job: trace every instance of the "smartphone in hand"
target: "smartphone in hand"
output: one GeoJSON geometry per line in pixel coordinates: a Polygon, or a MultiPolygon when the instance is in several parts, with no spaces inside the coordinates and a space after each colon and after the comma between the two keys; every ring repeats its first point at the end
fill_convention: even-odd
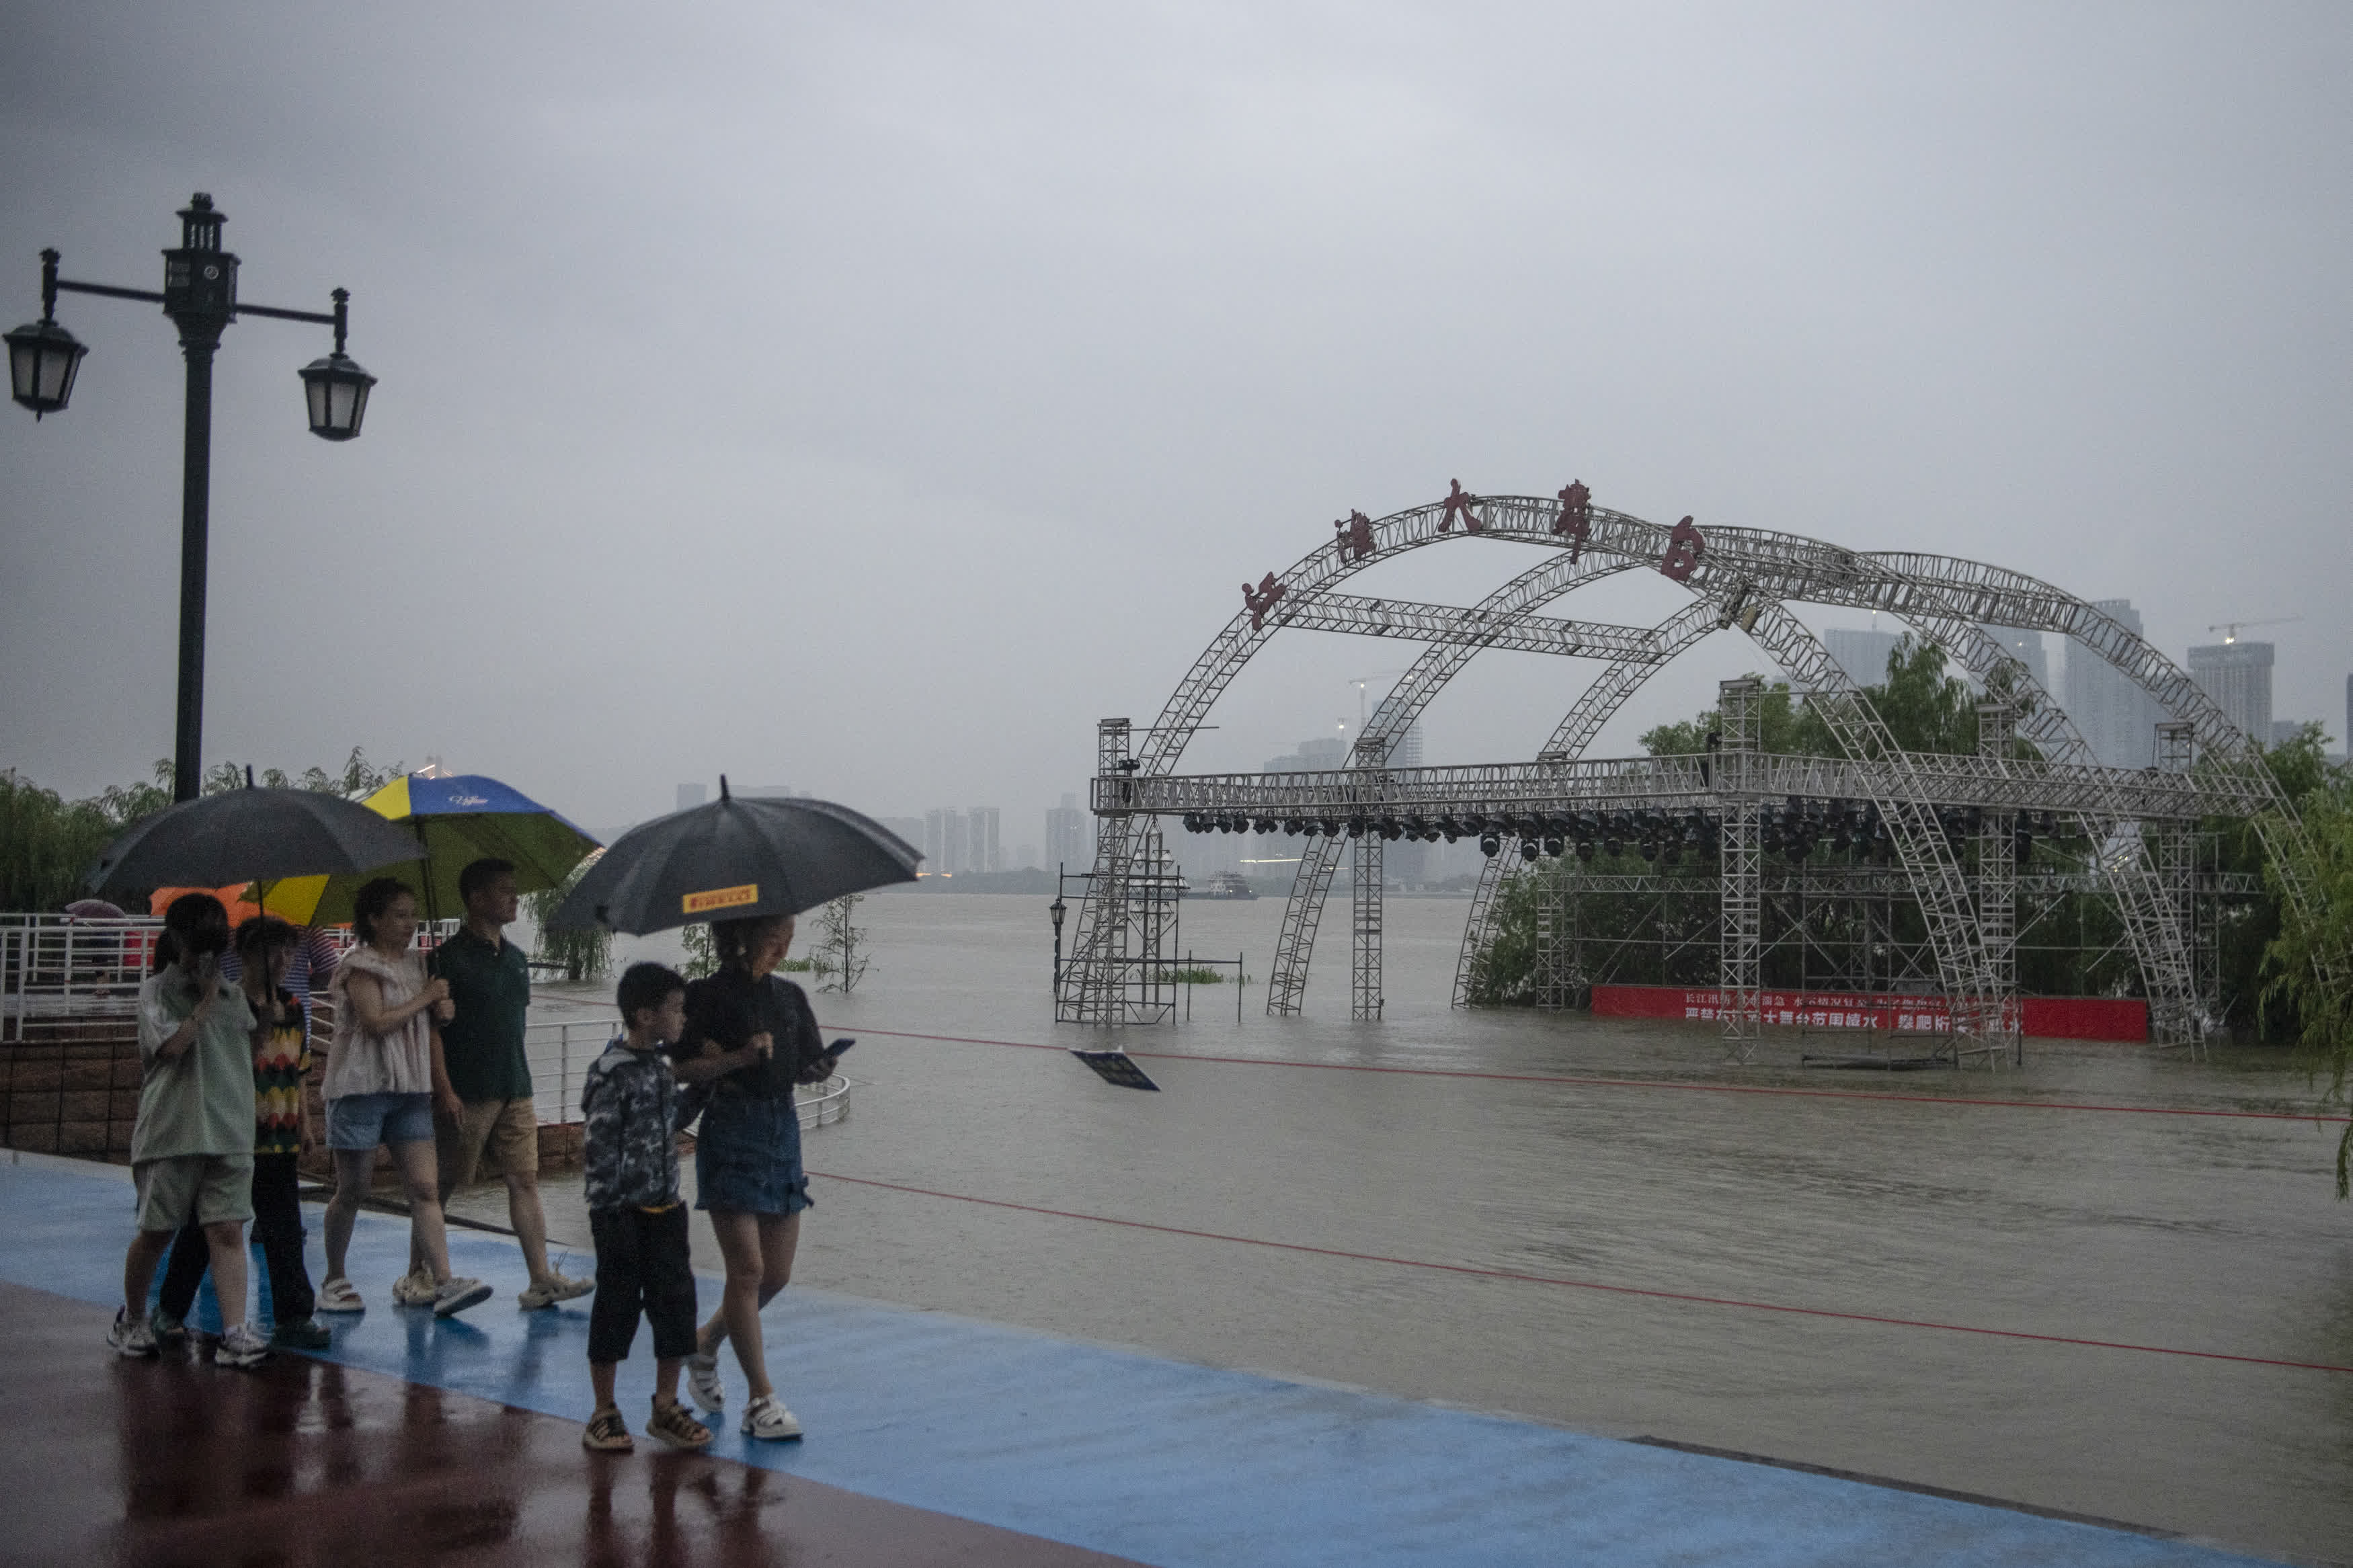
{"type": "Polygon", "coordinates": [[[833,1040],[828,1048],[830,1056],[837,1060],[856,1044],[854,1037],[845,1037],[833,1040]]]}

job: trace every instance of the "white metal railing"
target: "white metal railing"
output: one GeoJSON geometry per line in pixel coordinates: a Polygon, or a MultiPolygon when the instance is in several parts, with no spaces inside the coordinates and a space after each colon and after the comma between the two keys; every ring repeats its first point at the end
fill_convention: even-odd
{"type": "MultiPolygon", "coordinates": [[[[532,1076],[536,1116],[541,1125],[576,1123],[581,1120],[579,1096],[587,1068],[606,1049],[616,1034],[614,1019],[594,1016],[532,1021],[525,1027],[525,1054],[532,1076]]],[[[839,1121],[848,1112],[848,1080],[838,1074],[821,1084],[800,1086],[795,1091],[800,1121],[805,1129],[839,1121]]],[[[323,993],[313,995],[311,1030],[314,1042],[332,1038],[334,1013],[332,1001],[323,993]]]]}
{"type": "MultiPolygon", "coordinates": [[[[0,912],[0,1044],[22,1041],[27,1021],[131,1017],[141,984],[149,972],[163,921],[144,916],[88,920],[47,913],[0,912]]],[[[533,1022],[526,1026],[525,1052],[532,1069],[537,1114],[543,1124],[579,1121],[578,1093],[588,1065],[607,1048],[615,1030],[610,1017],[586,1016],[533,1022]]],[[[797,1088],[796,1100],[803,1128],[829,1125],[848,1114],[849,1081],[838,1074],[823,1083],[797,1088]]],[[[334,1009],[331,995],[322,989],[311,994],[312,1040],[321,1047],[332,1037],[334,1009]]],[[[429,948],[458,928],[453,920],[420,930],[419,945],[429,948]]],[[[325,931],[340,955],[353,944],[349,930],[331,927],[325,931]]]]}
{"type": "MultiPolygon", "coordinates": [[[[536,1114],[542,1125],[581,1121],[579,1094],[588,1066],[607,1049],[614,1037],[615,1024],[611,1018],[589,1017],[533,1022],[526,1026],[525,1048],[533,1077],[536,1114]]],[[[795,1088],[797,1116],[804,1130],[839,1122],[849,1113],[849,1081],[838,1073],[821,1083],[795,1088]]]]}
{"type": "MultiPolygon", "coordinates": [[[[149,973],[164,921],[151,916],[89,919],[47,913],[0,912],[0,1042],[22,1039],[26,1020],[122,1017],[132,1015],[140,984],[149,973]]],[[[418,945],[428,950],[455,931],[459,923],[451,920],[420,928],[418,945]]],[[[354,942],[348,928],[326,928],[323,932],[339,956],[354,942]]],[[[322,994],[319,1011],[331,1021],[332,1012],[322,994]]]]}
{"type": "Polygon", "coordinates": [[[155,918],[82,919],[54,914],[0,912],[0,1041],[22,1040],[27,1020],[130,1016],[135,1010],[138,989],[147,973],[162,921],[155,918]]]}

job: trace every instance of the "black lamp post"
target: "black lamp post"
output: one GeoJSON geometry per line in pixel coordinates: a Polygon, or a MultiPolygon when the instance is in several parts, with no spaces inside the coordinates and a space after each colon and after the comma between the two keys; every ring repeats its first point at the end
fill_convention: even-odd
{"type": "Polygon", "coordinates": [[[222,215],[203,192],[178,214],[184,226],[181,246],[164,251],[164,289],[158,292],[58,279],[57,249],[42,251],[42,319],[5,333],[14,400],[40,416],[66,408],[85,347],[54,320],[55,297],[60,290],[159,303],[178,329],[186,366],[184,458],[181,609],[174,798],[192,800],[199,792],[207,546],[212,360],[225,327],[245,314],[332,326],[335,333],[333,353],[302,368],[311,430],[324,438],[342,442],[358,436],[375,378],[345,354],[348,292],[335,289],[332,314],[239,303],[237,295],[237,257],[221,248],[222,215]]]}
{"type": "Polygon", "coordinates": [[[1048,908],[1052,929],[1054,944],[1053,982],[1054,995],[1059,998],[1060,977],[1061,952],[1061,935],[1067,907],[1058,889],[1057,898],[1048,908]]]}

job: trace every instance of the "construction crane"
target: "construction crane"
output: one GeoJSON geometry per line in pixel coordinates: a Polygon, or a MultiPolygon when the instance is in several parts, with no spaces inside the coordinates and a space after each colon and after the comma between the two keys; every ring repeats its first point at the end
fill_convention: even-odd
{"type": "Polygon", "coordinates": [[[2299,622],[2305,618],[2301,616],[2253,620],[2245,620],[2211,625],[2206,628],[2211,633],[2222,632],[2225,645],[2234,644],[2241,630],[2250,627],[2274,626],[2299,622]]]}

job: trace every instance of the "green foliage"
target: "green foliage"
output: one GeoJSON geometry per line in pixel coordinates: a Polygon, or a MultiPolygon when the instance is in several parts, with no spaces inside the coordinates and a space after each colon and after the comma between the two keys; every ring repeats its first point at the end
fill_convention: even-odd
{"type": "MultiPolygon", "coordinates": [[[[2220,924],[2214,932],[2221,1000],[2225,1023],[2263,1041],[2278,1043],[2296,1039],[2303,1032],[2295,1006],[2284,994],[2274,995],[2267,983],[2269,950],[2282,934],[2284,906],[2261,826],[2253,819],[2209,818],[2200,824],[2200,834],[2212,839],[2212,864],[2200,868],[2263,878],[2264,894],[2253,900],[2225,900],[2220,907],[2220,924]]],[[[2301,810],[2326,797],[2334,773],[2325,758],[2325,738],[2320,724],[2308,722],[2295,738],[2260,752],[2284,798],[2301,810]]]]}
{"type": "MultiPolygon", "coordinates": [[[[681,929],[681,938],[685,957],[682,973],[690,980],[708,977],[716,973],[718,965],[712,935],[708,923],[694,923],[681,929]]],[[[801,967],[807,968],[806,961],[801,961],[801,967]]]]}
{"type": "Polygon", "coordinates": [[[86,874],[108,844],[133,822],[169,803],[169,793],[146,784],[113,789],[91,799],[69,803],[10,770],[0,771],[0,908],[15,910],[53,910],[84,895],[86,874]]]}
{"type": "MultiPolygon", "coordinates": [[[[1837,745],[1828,727],[1811,709],[1797,700],[1786,680],[1769,683],[1754,701],[1762,751],[1774,753],[1838,755],[1837,745]]],[[[1707,737],[1721,728],[1721,710],[1713,708],[1704,710],[1689,721],[1660,725],[1643,734],[1640,742],[1653,755],[1704,752],[1708,749],[1707,737]]]]}
{"type": "Polygon", "coordinates": [[[1671,866],[1647,861],[1632,849],[1615,857],[1599,851],[1589,862],[1572,856],[1534,862],[1500,886],[1491,911],[1492,942],[1473,958],[1467,999],[1473,1006],[1525,1005],[1534,1003],[1540,913],[1546,904],[1567,893],[1574,901],[1574,928],[1561,937],[1584,962],[1580,983],[1715,985],[1717,962],[1718,886],[1715,862],[1691,858],[1671,866]],[[1662,879],[1662,892],[1629,893],[1577,887],[1588,877],[1654,875],[1662,879]]]}
{"type": "Polygon", "coordinates": [[[547,921],[599,857],[593,855],[582,860],[559,886],[527,894],[523,902],[539,932],[535,956],[540,962],[562,966],[569,982],[602,980],[609,973],[612,933],[601,925],[557,931],[549,931],[547,921]]]}
{"type": "MultiPolygon", "coordinates": [[[[2268,979],[2263,998],[2278,1011],[2309,1068],[2327,1079],[2324,1106],[2346,1106],[2353,1082],[2353,780],[2346,772],[2307,767],[2307,759],[2291,757],[2274,770],[2284,777],[2313,775],[2315,783],[2297,799],[2308,849],[2298,850],[2296,864],[2264,866],[2275,931],[2263,945],[2262,963],[2268,979]],[[2284,894],[2291,879],[2302,886],[2303,900],[2290,900],[2284,894]]],[[[2353,1125],[2340,1138],[2335,1172],[2337,1194],[2346,1197],[2353,1173],[2353,1125]]],[[[2306,748],[2317,755],[2318,725],[2273,752],[2306,748]]]]}
{"type": "Polygon", "coordinates": [[[854,909],[864,896],[851,893],[823,905],[817,921],[818,937],[808,956],[814,973],[819,977],[822,990],[849,993],[866,973],[869,961],[864,952],[869,932],[853,922],[854,909]]]}
{"type": "MultiPolygon", "coordinates": [[[[1862,688],[1863,700],[1878,716],[1902,751],[1973,755],[1978,745],[1978,697],[1966,679],[1947,674],[1944,650],[1905,636],[1891,652],[1884,681],[1862,688]]],[[[1813,703],[1798,701],[1786,681],[1771,682],[1756,701],[1761,750],[1769,753],[1843,756],[1847,751],[1813,703]]],[[[1720,728],[1720,711],[1710,708],[1688,721],[1657,726],[1641,736],[1641,745],[1653,756],[1705,752],[1707,735],[1720,728]]],[[[2021,746],[2021,755],[2032,755],[2031,749],[2021,746]]]]}
{"type": "MultiPolygon", "coordinates": [[[[172,805],[173,763],[167,759],[154,763],[150,780],[108,787],[88,800],[68,803],[55,792],[38,787],[11,769],[0,770],[0,910],[50,911],[84,895],[86,874],[108,844],[131,825],[172,805]]],[[[358,799],[406,771],[401,763],[385,771],[371,766],[361,748],[354,747],[338,773],[314,766],[295,778],[274,767],[259,775],[258,782],[272,786],[321,790],[358,799]]],[[[203,788],[207,795],[245,784],[243,767],[221,762],[205,775],[203,788]]]]}
{"type": "MultiPolygon", "coordinates": [[[[339,772],[333,773],[314,765],[295,775],[275,766],[259,770],[254,782],[269,788],[298,788],[314,792],[334,794],[352,800],[364,799],[407,772],[405,763],[396,763],[386,769],[370,764],[362,747],[353,747],[339,772]]],[[[211,795],[246,785],[246,771],[237,763],[223,762],[216,764],[203,775],[202,794],[211,795]]],[[[169,764],[159,763],[164,784],[169,782],[169,764]]]]}

